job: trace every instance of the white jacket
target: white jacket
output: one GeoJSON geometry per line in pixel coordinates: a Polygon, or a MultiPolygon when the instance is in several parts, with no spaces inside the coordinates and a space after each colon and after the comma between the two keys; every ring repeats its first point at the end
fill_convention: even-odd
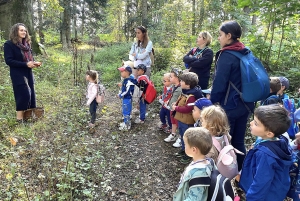
{"type": "Polygon", "coordinates": [[[87,91],[86,98],[88,99],[86,104],[88,107],[95,98],[96,98],[98,90],[98,84],[97,84],[90,82],[89,83],[87,87],[87,91]]]}

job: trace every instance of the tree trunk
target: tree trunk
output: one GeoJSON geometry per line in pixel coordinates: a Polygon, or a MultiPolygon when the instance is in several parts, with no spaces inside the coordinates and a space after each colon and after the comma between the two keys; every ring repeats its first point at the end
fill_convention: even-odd
{"type": "Polygon", "coordinates": [[[199,32],[202,31],[202,28],[204,20],[204,14],[205,10],[204,5],[205,7],[204,0],[201,0],[200,5],[200,11],[199,20],[199,24],[198,28],[199,32]]]}
{"type": "Polygon", "coordinates": [[[64,9],[64,10],[61,16],[62,25],[61,28],[61,40],[63,49],[66,49],[71,48],[71,40],[70,42],[71,36],[71,32],[70,28],[71,22],[71,7],[70,9],[71,4],[70,0],[63,0],[65,1],[61,2],[63,4],[61,4],[64,9]]]}
{"type": "Polygon", "coordinates": [[[0,28],[3,32],[3,36],[5,39],[9,39],[9,33],[11,26],[17,23],[24,23],[28,29],[28,33],[31,35],[32,45],[33,52],[37,54],[41,54],[36,38],[36,36],[33,25],[33,0],[3,0],[5,1],[1,1],[0,8],[0,28]]]}
{"type": "Polygon", "coordinates": [[[148,27],[148,20],[147,16],[148,18],[147,4],[147,0],[142,0],[142,25],[146,27],[148,27]]]}
{"type": "Polygon", "coordinates": [[[44,44],[45,42],[44,36],[43,21],[43,15],[42,4],[41,0],[37,0],[38,6],[38,30],[40,41],[40,43],[44,44]]]}
{"type": "Polygon", "coordinates": [[[193,12],[192,16],[193,14],[192,23],[192,36],[194,36],[196,31],[195,32],[196,26],[195,28],[196,24],[196,1],[194,0],[192,2],[192,14],[193,12]]]}

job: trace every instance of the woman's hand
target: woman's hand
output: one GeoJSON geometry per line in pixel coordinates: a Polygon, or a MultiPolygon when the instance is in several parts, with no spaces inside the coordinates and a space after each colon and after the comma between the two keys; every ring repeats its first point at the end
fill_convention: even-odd
{"type": "Polygon", "coordinates": [[[131,55],[135,57],[136,55],[136,53],[134,53],[131,55]]]}
{"type": "Polygon", "coordinates": [[[27,65],[29,68],[33,68],[36,67],[35,62],[33,61],[29,61],[28,63],[27,61],[27,65]]]}

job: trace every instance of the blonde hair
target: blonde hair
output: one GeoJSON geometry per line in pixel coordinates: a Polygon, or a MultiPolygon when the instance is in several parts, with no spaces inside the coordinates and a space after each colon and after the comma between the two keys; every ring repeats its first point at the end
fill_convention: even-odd
{"type": "Polygon", "coordinates": [[[185,131],[184,136],[186,138],[187,142],[190,147],[194,147],[198,148],[201,153],[201,154],[206,155],[208,154],[212,147],[212,138],[209,132],[206,128],[200,127],[193,127],[189,128],[185,131]]]}
{"type": "Polygon", "coordinates": [[[208,129],[213,136],[221,136],[228,133],[230,129],[227,116],[225,112],[220,106],[212,105],[213,106],[206,107],[202,110],[201,114],[201,118],[206,121],[206,129],[208,129]]]}
{"type": "Polygon", "coordinates": [[[98,75],[97,71],[93,70],[88,70],[86,73],[86,75],[88,75],[93,79],[95,84],[99,83],[98,82],[98,75]]]}
{"type": "Polygon", "coordinates": [[[206,39],[206,46],[209,46],[210,45],[212,41],[212,37],[210,33],[207,31],[202,31],[204,32],[200,32],[199,35],[200,35],[204,38],[202,39],[206,39]]]}
{"type": "Polygon", "coordinates": [[[165,77],[163,78],[167,77],[169,81],[170,79],[170,77],[171,73],[165,73],[163,77],[165,77]]]}

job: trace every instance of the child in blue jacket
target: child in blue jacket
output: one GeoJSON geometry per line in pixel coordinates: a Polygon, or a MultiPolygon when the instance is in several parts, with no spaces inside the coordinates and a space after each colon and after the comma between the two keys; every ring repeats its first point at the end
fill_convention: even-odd
{"type": "Polygon", "coordinates": [[[254,112],[254,120],[250,122],[250,126],[251,134],[261,138],[260,140],[255,143],[254,148],[249,151],[244,161],[241,174],[240,187],[246,192],[246,201],[267,201],[284,200],[287,194],[290,185],[289,170],[292,164],[292,155],[291,150],[288,145],[288,141],[282,134],[286,132],[291,122],[287,110],[277,104],[270,104],[272,105],[260,106],[254,112]]]}

